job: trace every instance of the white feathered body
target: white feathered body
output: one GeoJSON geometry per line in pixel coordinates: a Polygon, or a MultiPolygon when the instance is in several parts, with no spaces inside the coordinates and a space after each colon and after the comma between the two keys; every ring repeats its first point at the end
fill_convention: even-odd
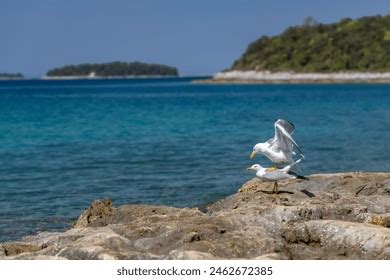
{"type": "Polygon", "coordinates": [[[275,131],[275,136],[263,143],[259,143],[254,146],[253,152],[251,156],[255,154],[261,154],[265,155],[268,159],[275,163],[280,164],[290,164],[294,162],[293,156],[297,154],[293,151],[295,147],[303,159],[304,157],[298,145],[295,141],[291,136],[294,130],[294,125],[286,120],[279,119],[274,123],[275,131]]]}
{"type": "Polygon", "coordinates": [[[259,167],[257,171],[256,172],[256,176],[263,179],[270,181],[276,181],[284,179],[292,179],[297,178],[297,176],[299,176],[294,173],[290,172],[290,171],[294,165],[298,164],[301,160],[301,159],[298,160],[288,165],[283,168],[265,168],[258,165],[259,167]]]}
{"type": "Polygon", "coordinates": [[[262,153],[270,160],[275,163],[280,164],[289,164],[294,162],[293,157],[292,159],[292,154],[290,151],[286,152],[285,150],[281,149],[277,146],[274,145],[273,147],[267,142],[265,143],[264,143],[266,147],[262,153]]]}

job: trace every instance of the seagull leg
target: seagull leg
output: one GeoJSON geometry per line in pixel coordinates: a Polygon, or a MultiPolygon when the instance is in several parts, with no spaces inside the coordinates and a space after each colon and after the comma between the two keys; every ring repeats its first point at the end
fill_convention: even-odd
{"type": "Polygon", "coordinates": [[[276,193],[277,195],[278,189],[278,185],[276,180],[274,183],[273,193],[276,193]]]}

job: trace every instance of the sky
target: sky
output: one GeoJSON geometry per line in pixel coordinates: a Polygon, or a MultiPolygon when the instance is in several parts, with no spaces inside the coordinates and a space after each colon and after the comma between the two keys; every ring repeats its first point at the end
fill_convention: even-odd
{"type": "Polygon", "coordinates": [[[151,63],[161,63],[177,67],[181,75],[208,75],[230,67],[234,61],[244,52],[248,44],[263,35],[277,35],[289,26],[301,24],[306,16],[311,16],[321,23],[330,23],[346,17],[355,18],[363,16],[390,13],[390,0],[233,0],[83,0],[0,0],[0,72],[20,72],[29,77],[39,77],[44,75],[49,69],[69,64],[90,63],[100,63],[114,61],[139,61],[151,63]]]}

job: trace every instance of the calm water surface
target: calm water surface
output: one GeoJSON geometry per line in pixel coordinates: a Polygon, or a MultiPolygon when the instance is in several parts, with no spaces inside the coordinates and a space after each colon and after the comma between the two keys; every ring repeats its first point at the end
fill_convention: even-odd
{"type": "MultiPolygon", "coordinates": [[[[0,241],[19,239],[23,236],[45,230],[64,230],[93,200],[108,197],[116,204],[164,204],[182,207],[200,205],[234,193],[238,187],[253,176],[244,169],[252,163],[249,158],[253,143],[273,137],[273,122],[279,118],[285,118],[295,123],[296,129],[294,136],[305,152],[306,159],[300,167],[305,174],[329,172],[360,171],[390,171],[390,85],[209,85],[191,84],[189,79],[156,79],[150,80],[39,81],[0,81],[0,241]]],[[[268,160],[257,156],[256,162],[268,165],[268,160]]]]}

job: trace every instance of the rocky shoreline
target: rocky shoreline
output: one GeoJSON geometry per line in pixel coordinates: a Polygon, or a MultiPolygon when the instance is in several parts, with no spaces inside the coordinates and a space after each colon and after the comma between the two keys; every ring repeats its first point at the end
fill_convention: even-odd
{"type": "Polygon", "coordinates": [[[334,84],[357,83],[367,83],[390,84],[390,72],[377,73],[375,72],[369,72],[365,73],[361,72],[346,72],[324,73],[305,73],[283,72],[257,71],[239,71],[236,70],[232,71],[221,72],[214,75],[212,79],[201,80],[197,80],[196,83],[234,84],[334,84]]]}
{"type": "Polygon", "coordinates": [[[163,206],[133,205],[113,206],[110,200],[96,201],[80,216],[72,229],[62,233],[43,232],[35,236],[27,236],[20,241],[0,244],[0,259],[390,259],[390,173],[341,173],[311,175],[309,181],[281,181],[278,194],[271,194],[272,183],[263,182],[256,178],[249,181],[242,186],[237,193],[208,206],[204,212],[196,208],[178,208],[163,206]]]}

